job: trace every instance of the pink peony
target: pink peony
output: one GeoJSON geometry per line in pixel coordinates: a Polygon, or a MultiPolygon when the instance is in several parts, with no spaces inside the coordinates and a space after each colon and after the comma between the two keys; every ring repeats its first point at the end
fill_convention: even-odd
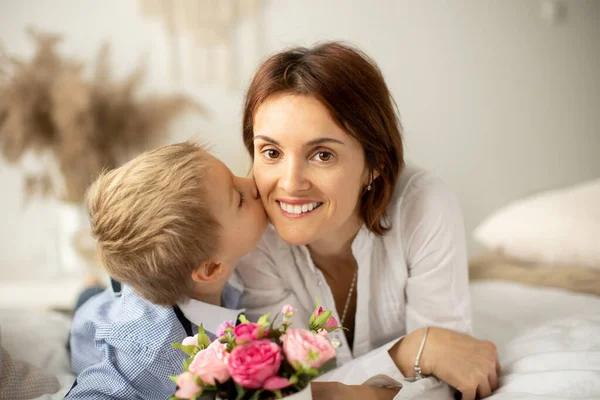
{"type": "Polygon", "coordinates": [[[260,340],[237,346],[232,350],[227,364],[229,372],[234,381],[245,388],[252,389],[256,389],[261,388],[264,382],[277,374],[282,362],[282,356],[281,351],[278,345],[270,340],[260,340]]]}
{"type": "Polygon", "coordinates": [[[216,335],[217,337],[221,337],[224,335],[227,328],[232,328],[235,326],[234,325],[233,321],[225,321],[217,328],[216,335]]]}
{"type": "MultiPolygon", "coordinates": [[[[330,317],[324,326],[325,329],[330,328],[335,328],[339,326],[339,324],[337,320],[332,316],[330,316],[330,317]]],[[[323,308],[320,306],[319,306],[315,313],[315,318],[319,316],[319,315],[323,313],[323,308]]]]}
{"type": "Polygon", "coordinates": [[[278,376],[272,376],[265,381],[263,387],[264,389],[272,391],[279,390],[288,387],[292,385],[291,381],[285,378],[278,376]]]}
{"type": "Polygon", "coordinates": [[[177,377],[177,384],[178,388],[174,395],[175,397],[185,399],[190,399],[200,392],[201,388],[196,382],[194,377],[192,373],[188,372],[184,372],[177,377]]]}
{"type": "Polygon", "coordinates": [[[215,340],[205,349],[197,353],[194,358],[188,369],[188,371],[196,375],[206,384],[211,385],[215,385],[217,381],[222,383],[228,380],[230,376],[226,366],[229,354],[226,350],[227,348],[225,344],[215,340]]]}
{"type": "Polygon", "coordinates": [[[233,333],[234,331],[235,340],[237,344],[242,344],[254,341],[263,338],[268,333],[267,329],[258,324],[250,322],[246,322],[248,323],[241,324],[235,327],[233,333]],[[261,337],[259,337],[259,329],[263,329],[263,333],[261,337]]]}
{"type": "Polygon", "coordinates": [[[283,350],[289,363],[296,368],[296,362],[300,363],[303,367],[315,368],[319,367],[329,360],[335,357],[335,350],[327,338],[323,336],[306,330],[294,329],[289,329],[285,334],[280,337],[283,344],[283,350]]]}

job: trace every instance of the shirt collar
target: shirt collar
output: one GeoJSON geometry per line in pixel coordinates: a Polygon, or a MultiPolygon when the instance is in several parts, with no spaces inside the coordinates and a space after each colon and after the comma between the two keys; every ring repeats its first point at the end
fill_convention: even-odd
{"type": "MultiPolygon", "coordinates": [[[[367,246],[372,243],[373,238],[372,234],[363,222],[354,239],[351,246],[353,255],[355,256],[363,250],[367,246]]],[[[314,273],[316,272],[317,268],[313,261],[307,246],[306,245],[298,246],[300,250],[304,255],[308,261],[308,265],[311,272],[314,273]]]]}
{"type": "MultiPolygon", "coordinates": [[[[244,313],[246,309],[234,309],[237,305],[237,298],[234,304],[228,304],[229,297],[224,295],[223,301],[224,307],[219,306],[203,302],[193,299],[178,303],[178,305],[184,315],[189,321],[198,326],[202,324],[205,330],[215,335],[218,328],[224,321],[231,321],[235,324],[239,314],[244,313]],[[225,308],[231,306],[233,308],[225,308]]],[[[232,292],[231,288],[225,288],[224,294],[232,292]]]]}

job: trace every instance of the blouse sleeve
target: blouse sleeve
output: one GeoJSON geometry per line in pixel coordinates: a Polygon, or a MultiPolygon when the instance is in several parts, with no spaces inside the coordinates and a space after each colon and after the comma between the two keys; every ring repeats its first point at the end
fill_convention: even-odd
{"type": "Polygon", "coordinates": [[[398,220],[408,269],[408,277],[405,290],[406,300],[406,332],[409,333],[426,325],[442,327],[470,334],[471,328],[470,294],[468,283],[468,270],[464,227],[462,215],[457,198],[440,179],[427,174],[423,177],[416,176],[408,185],[406,192],[398,206],[398,220]]]}

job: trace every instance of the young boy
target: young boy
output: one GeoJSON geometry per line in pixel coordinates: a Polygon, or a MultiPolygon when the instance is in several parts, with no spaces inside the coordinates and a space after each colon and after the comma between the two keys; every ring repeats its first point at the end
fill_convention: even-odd
{"type": "Polygon", "coordinates": [[[180,374],[185,354],[170,345],[196,333],[201,322],[209,335],[215,333],[219,324],[226,320],[236,320],[241,311],[235,309],[242,290],[228,284],[237,260],[255,246],[267,226],[266,215],[253,180],[233,176],[224,164],[193,143],[187,142],[163,147],[140,156],[119,168],[101,175],[88,191],[87,204],[93,232],[98,242],[99,258],[112,278],[124,283],[122,292],[118,296],[110,289],[90,299],[75,314],[71,336],[72,366],[77,378],[66,399],[168,399],[177,388],[168,376],[180,374]]]}

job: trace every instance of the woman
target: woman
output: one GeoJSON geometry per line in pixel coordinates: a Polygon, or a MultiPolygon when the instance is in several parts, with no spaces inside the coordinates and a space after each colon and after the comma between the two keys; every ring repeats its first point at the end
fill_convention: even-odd
{"type": "Polygon", "coordinates": [[[369,372],[372,376],[382,374],[398,380],[418,374],[433,375],[461,391],[465,400],[488,396],[497,386],[497,357],[494,345],[465,335],[471,328],[466,254],[462,218],[457,201],[441,181],[426,172],[404,164],[401,128],[392,99],[381,73],[373,61],[356,49],[337,43],[326,43],[311,49],[297,48],[274,55],[260,66],[247,93],[243,124],[243,137],[253,160],[253,175],[272,225],[255,250],[245,258],[239,271],[247,288],[241,303],[252,313],[274,312],[287,302],[298,308],[296,324],[307,320],[318,298],[348,330],[336,338],[341,344],[337,352],[339,364],[368,353],[372,356],[369,372]],[[418,361],[415,357],[420,347],[424,349],[418,361]]]}

